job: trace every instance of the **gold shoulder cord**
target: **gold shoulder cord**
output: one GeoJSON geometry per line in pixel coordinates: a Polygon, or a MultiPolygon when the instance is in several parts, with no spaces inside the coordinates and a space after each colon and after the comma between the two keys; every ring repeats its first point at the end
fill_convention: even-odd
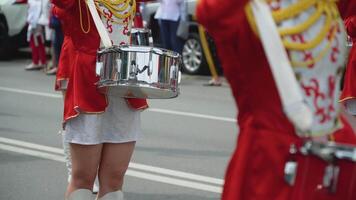
{"type": "Polygon", "coordinates": [[[88,8],[88,6],[86,6],[87,20],[88,27],[86,31],[84,28],[83,22],[82,15],[81,0],[78,0],[79,13],[80,15],[79,14],[80,19],[80,23],[82,31],[86,34],[89,33],[91,27],[89,26],[91,26],[90,22],[90,18],[89,18],[90,16],[88,8]]]}
{"type": "Polygon", "coordinates": [[[135,15],[136,9],[136,0],[95,0],[95,2],[97,9],[102,16],[114,23],[118,24],[125,25],[130,22],[122,22],[127,18],[131,19],[128,21],[132,21],[135,15]],[[116,18],[121,20],[115,20],[111,18],[104,14],[104,12],[100,7],[101,5],[107,8],[116,18]],[[129,9],[125,14],[125,12],[129,7],[129,9]]]}
{"type": "MultiPolygon", "coordinates": [[[[306,67],[317,62],[321,60],[331,47],[331,43],[333,42],[337,30],[334,25],[338,23],[337,21],[340,17],[336,3],[338,0],[301,0],[299,2],[292,5],[286,8],[277,11],[273,11],[272,15],[277,24],[282,21],[293,17],[312,7],[316,8],[315,12],[306,20],[299,24],[293,27],[283,28],[279,28],[278,31],[281,36],[285,36],[299,34],[303,32],[309,28],[319,20],[323,16],[325,16],[325,22],[322,28],[316,36],[311,40],[305,43],[298,43],[289,41],[286,39],[281,39],[286,49],[291,50],[303,51],[314,48],[322,42],[331,29],[331,38],[323,50],[312,60],[304,62],[296,62],[292,61],[291,63],[293,66],[306,67]]],[[[246,15],[252,29],[258,37],[258,32],[254,17],[252,11],[251,5],[249,3],[245,9],[246,15]]]]}
{"type": "MultiPolygon", "coordinates": [[[[96,7],[100,14],[112,22],[118,24],[125,25],[133,20],[136,10],[136,0],[94,0],[96,7]],[[104,14],[104,12],[100,7],[99,5],[102,5],[108,9],[116,18],[120,19],[120,21],[115,20],[111,18],[104,14]],[[130,6],[130,8],[127,13],[121,14],[126,11],[129,6],[130,6]],[[126,22],[123,20],[127,18],[131,19],[126,22]]],[[[83,17],[82,13],[81,2],[83,0],[78,0],[80,19],[80,23],[82,31],[86,34],[89,33],[91,27],[89,10],[87,5],[86,3],[87,21],[88,26],[86,31],[83,24],[83,17]]]]}

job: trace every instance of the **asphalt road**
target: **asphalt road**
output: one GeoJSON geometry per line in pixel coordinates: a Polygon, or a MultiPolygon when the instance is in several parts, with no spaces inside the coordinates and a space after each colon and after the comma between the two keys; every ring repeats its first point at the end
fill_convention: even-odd
{"type": "MultiPolygon", "coordinates": [[[[208,77],[183,76],[181,87],[181,94],[177,99],[161,100],[149,100],[150,109],[142,113],[142,125],[144,132],[144,137],[138,143],[125,180],[124,189],[127,200],[204,200],[219,199],[225,170],[230,156],[235,144],[237,130],[235,121],[236,109],[228,87],[225,83],[222,87],[205,87],[201,85],[207,81],[208,77]]],[[[61,127],[62,103],[61,95],[53,90],[54,77],[46,75],[39,71],[29,72],[24,70],[25,65],[29,63],[28,59],[17,58],[11,61],[0,61],[0,200],[62,200],[67,182],[66,172],[61,145],[61,137],[58,133],[61,127]]]]}

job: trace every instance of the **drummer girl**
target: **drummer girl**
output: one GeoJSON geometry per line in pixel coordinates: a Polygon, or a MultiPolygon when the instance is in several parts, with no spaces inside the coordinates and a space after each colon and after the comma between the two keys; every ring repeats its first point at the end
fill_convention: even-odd
{"type": "MultiPolygon", "coordinates": [[[[124,178],[136,141],[142,134],[140,123],[140,111],[148,107],[146,99],[133,99],[113,98],[98,92],[95,84],[98,80],[95,74],[96,53],[100,45],[100,39],[85,0],[53,0],[54,4],[65,11],[64,13],[69,22],[68,33],[75,50],[70,57],[72,65],[65,98],[64,113],[64,123],[66,131],[64,140],[69,143],[72,159],[72,178],[67,188],[66,199],[72,200],[83,199],[91,199],[93,184],[97,173],[99,178],[100,188],[97,199],[106,200],[116,200],[123,199],[122,187],[124,178]]],[[[135,0],[121,0],[114,3],[106,1],[97,0],[97,9],[101,15],[104,24],[114,44],[128,44],[131,25],[135,11],[135,0]]]]}
{"type": "Polygon", "coordinates": [[[317,141],[332,141],[356,146],[356,137],[348,122],[340,114],[338,102],[340,76],[345,62],[346,48],[346,36],[340,14],[344,17],[356,14],[356,1],[288,0],[223,0],[200,0],[197,6],[197,19],[208,31],[215,41],[226,78],[228,80],[239,111],[238,116],[239,133],[237,147],[227,169],[222,199],[228,200],[356,200],[356,164],[348,161],[339,160],[335,163],[328,163],[316,156],[305,156],[298,151],[306,140],[317,141]]]}

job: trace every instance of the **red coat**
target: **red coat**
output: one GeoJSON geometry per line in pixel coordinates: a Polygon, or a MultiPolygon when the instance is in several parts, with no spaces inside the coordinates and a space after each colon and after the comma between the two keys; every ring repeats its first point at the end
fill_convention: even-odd
{"type": "Polygon", "coordinates": [[[351,38],[353,42],[353,46],[350,51],[349,56],[348,62],[345,74],[343,90],[340,98],[342,103],[343,102],[352,99],[356,99],[356,78],[355,80],[356,72],[356,22],[356,15],[349,17],[345,20],[345,26],[348,34],[351,38]]]}
{"type": "MultiPolygon", "coordinates": [[[[99,79],[96,75],[95,71],[96,59],[96,53],[100,44],[100,38],[94,23],[86,6],[84,0],[52,0],[53,4],[64,11],[63,16],[66,21],[68,33],[72,43],[68,42],[68,47],[72,52],[68,54],[64,53],[62,64],[67,63],[72,66],[70,70],[69,82],[65,99],[64,110],[64,122],[79,115],[79,113],[103,113],[108,105],[106,95],[99,92],[95,84],[99,79]],[[84,33],[83,29],[89,31],[88,33],[84,33]]],[[[148,107],[146,99],[139,99],[131,98],[126,100],[130,107],[134,109],[144,109],[148,107]]]]}
{"type": "MultiPolygon", "coordinates": [[[[355,167],[351,168],[351,163],[347,163],[349,170],[340,171],[337,194],[329,195],[326,189],[318,189],[318,185],[322,182],[326,163],[314,157],[297,156],[298,168],[295,186],[291,187],[284,180],[284,166],[289,157],[289,149],[291,144],[301,145],[302,141],[296,134],[293,126],[284,114],[279,96],[263,48],[259,39],[253,32],[247,19],[244,8],[248,0],[200,0],[197,6],[197,18],[200,23],[205,26],[210,35],[214,38],[225,75],[231,87],[232,92],[239,110],[238,117],[238,123],[240,130],[236,149],[232,157],[227,170],[222,198],[224,200],[347,200],[356,199],[356,183],[352,189],[353,194],[349,194],[351,185],[348,181],[353,175],[356,180],[356,172],[355,167]]],[[[349,125],[344,121],[344,127],[333,133],[335,141],[356,144],[356,137],[349,125]]],[[[340,1],[339,6],[344,17],[356,12],[354,0],[350,1],[340,1]]]]}

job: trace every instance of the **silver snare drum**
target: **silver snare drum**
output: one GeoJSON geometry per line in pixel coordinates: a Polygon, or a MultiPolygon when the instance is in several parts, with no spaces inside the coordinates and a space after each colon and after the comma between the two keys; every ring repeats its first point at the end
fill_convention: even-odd
{"type": "Polygon", "coordinates": [[[164,99],[177,97],[179,93],[178,83],[179,75],[179,70],[181,63],[181,56],[177,53],[165,49],[143,46],[114,46],[112,47],[103,49],[98,51],[97,60],[97,67],[96,72],[100,79],[97,85],[100,88],[104,88],[109,89],[108,94],[116,95],[120,97],[133,98],[153,98],[164,99]]]}

